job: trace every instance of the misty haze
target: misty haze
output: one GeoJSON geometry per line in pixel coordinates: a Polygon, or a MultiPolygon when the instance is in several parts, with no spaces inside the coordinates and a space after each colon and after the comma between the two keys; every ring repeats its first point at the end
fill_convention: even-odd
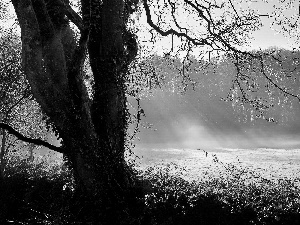
{"type": "MultiPolygon", "coordinates": [[[[223,163],[232,163],[256,170],[267,176],[282,177],[295,177],[300,170],[299,165],[300,156],[299,147],[300,122],[299,118],[300,108],[296,99],[290,98],[288,104],[283,102],[279,92],[274,93],[277,97],[272,100],[265,96],[264,83],[259,90],[251,94],[264,96],[267,104],[274,104],[269,109],[263,112],[258,112],[248,105],[238,104],[234,105],[233,101],[227,101],[234,76],[234,66],[227,63],[226,59],[207,71],[199,74],[197,70],[198,63],[192,65],[189,74],[193,88],[189,86],[182,91],[182,81],[180,77],[175,80],[171,75],[177,71],[158,56],[152,60],[156,65],[157,74],[162,84],[144,92],[141,98],[140,106],[146,114],[141,116],[141,120],[135,142],[135,153],[139,156],[142,166],[147,166],[159,163],[170,163],[175,161],[183,167],[194,167],[186,177],[195,175],[200,168],[202,172],[217,165],[213,161],[215,155],[223,163]]],[[[130,104],[132,108],[137,107],[136,101],[132,98],[130,104]]],[[[180,68],[181,63],[178,58],[172,62],[180,68]]],[[[198,173],[199,178],[204,176],[198,173]]],[[[289,51],[283,51],[287,55],[289,51]]],[[[288,79],[286,85],[290,85],[288,79]]]]}

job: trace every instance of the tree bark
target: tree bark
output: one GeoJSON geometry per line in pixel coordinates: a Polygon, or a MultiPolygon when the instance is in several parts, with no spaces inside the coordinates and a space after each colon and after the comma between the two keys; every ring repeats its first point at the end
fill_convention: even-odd
{"type": "Polygon", "coordinates": [[[81,32],[81,37],[77,45],[73,33],[65,18],[67,14],[67,1],[53,0],[12,0],[21,27],[22,43],[22,60],[25,73],[30,84],[34,96],[50,119],[51,123],[59,134],[63,141],[63,151],[73,169],[78,188],[81,189],[94,206],[89,208],[90,214],[85,216],[90,220],[103,222],[108,219],[110,224],[122,221],[115,212],[126,213],[128,194],[136,181],[131,170],[127,165],[124,157],[127,126],[125,86],[124,77],[130,62],[136,54],[136,46],[132,46],[132,38],[126,29],[125,25],[129,15],[122,0],[81,0],[84,29],[81,32]],[[84,82],[83,65],[87,48],[94,79],[94,98],[90,99],[84,82]],[[131,40],[131,46],[127,46],[129,36],[131,40]]]}
{"type": "Polygon", "coordinates": [[[0,181],[2,182],[4,178],[4,172],[6,164],[5,158],[6,148],[6,137],[7,139],[6,135],[7,135],[5,130],[3,129],[1,129],[2,135],[1,144],[0,161],[0,181]]]}

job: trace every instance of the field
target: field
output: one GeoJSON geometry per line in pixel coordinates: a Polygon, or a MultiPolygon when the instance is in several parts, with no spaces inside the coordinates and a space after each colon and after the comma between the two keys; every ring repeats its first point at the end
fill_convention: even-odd
{"type": "Polygon", "coordinates": [[[165,149],[145,147],[136,147],[135,152],[139,159],[137,160],[142,168],[155,165],[161,165],[170,163],[174,163],[185,170],[184,178],[190,180],[204,179],[207,177],[217,177],[233,166],[240,169],[255,173],[264,178],[272,180],[285,179],[297,179],[300,175],[300,149],[270,149],[266,148],[250,149],[213,149],[209,150],[203,149],[185,149],[165,148],[165,149]]]}

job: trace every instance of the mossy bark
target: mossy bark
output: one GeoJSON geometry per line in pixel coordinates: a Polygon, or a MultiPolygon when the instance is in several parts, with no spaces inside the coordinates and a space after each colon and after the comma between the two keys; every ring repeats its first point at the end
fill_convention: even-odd
{"type": "MultiPolygon", "coordinates": [[[[50,119],[51,123],[63,141],[62,148],[72,167],[78,186],[94,205],[93,209],[88,217],[95,220],[103,221],[107,219],[102,212],[115,210],[126,211],[127,197],[130,189],[135,183],[135,179],[131,170],[127,165],[124,158],[126,133],[127,129],[125,85],[124,77],[132,56],[136,54],[136,49],[129,53],[124,38],[124,34],[128,34],[125,26],[128,15],[125,9],[125,3],[121,0],[94,0],[88,1],[82,0],[82,19],[86,29],[81,31],[81,37],[77,45],[74,35],[65,16],[64,5],[68,1],[20,0],[12,0],[21,27],[22,43],[22,58],[24,71],[29,82],[34,96],[50,119]],[[94,79],[94,98],[89,97],[84,81],[83,63],[86,57],[86,49],[89,54],[90,63],[94,79]]],[[[108,220],[118,220],[115,214],[108,220]]]]}

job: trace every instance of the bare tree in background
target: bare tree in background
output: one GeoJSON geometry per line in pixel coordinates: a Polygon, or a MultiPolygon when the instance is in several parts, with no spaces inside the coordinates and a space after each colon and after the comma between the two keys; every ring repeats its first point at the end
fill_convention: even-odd
{"type": "MultiPolygon", "coordinates": [[[[1,52],[0,65],[0,122],[15,128],[24,135],[33,138],[39,138],[44,139],[47,135],[45,124],[42,119],[43,116],[38,105],[32,98],[29,85],[23,74],[20,61],[21,49],[20,41],[18,36],[8,29],[0,38],[0,48],[1,52]]],[[[21,142],[2,128],[1,133],[0,170],[0,177],[3,178],[6,166],[9,160],[10,153],[19,151],[17,154],[25,154],[20,150],[28,147],[21,142]]],[[[29,148],[31,159],[33,159],[33,150],[36,146],[33,144],[29,144],[29,148]]]]}

